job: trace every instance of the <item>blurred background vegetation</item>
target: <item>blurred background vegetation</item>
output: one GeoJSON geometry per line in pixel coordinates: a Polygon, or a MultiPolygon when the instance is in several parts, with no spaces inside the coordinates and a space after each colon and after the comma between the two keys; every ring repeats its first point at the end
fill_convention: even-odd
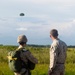
{"type": "MultiPolygon", "coordinates": [[[[35,69],[32,71],[31,70],[32,74],[33,75],[47,75],[49,66],[49,46],[45,46],[41,45],[42,46],[36,45],[30,45],[26,46],[26,49],[30,50],[34,56],[38,59],[39,63],[37,64],[35,69]]],[[[15,49],[19,46],[6,46],[0,45],[0,75],[13,75],[13,72],[11,72],[8,66],[8,62],[7,57],[8,52],[12,50],[17,50],[15,49]]],[[[65,68],[66,66],[65,72],[66,70],[65,75],[75,75],[75,48],[69,47],[67,50],[67,56],[66,63],[65,68]]]]}

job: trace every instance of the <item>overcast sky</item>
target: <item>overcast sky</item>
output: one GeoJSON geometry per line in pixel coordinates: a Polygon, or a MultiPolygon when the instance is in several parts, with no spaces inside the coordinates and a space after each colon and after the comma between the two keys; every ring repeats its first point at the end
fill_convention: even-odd
{"type": "Polygon", "coordinates": [[[28,40],[28,44],[36,44],[40,45],[41,44],[48,45],[52,43],[51,38],[50,40],[49,34],[51,29],[57,29],[59,33],[59,38],[66,42],[69,45],[75,45],[75,0],[0,0],[0,44],[13,45],[17,45],[17,42],[16,42],[18,35],[23,34],[25,34],[27,36],[28,40]],[[23,13],[25,14],[25,16],[21,16],[18,14],[23,13]]]}

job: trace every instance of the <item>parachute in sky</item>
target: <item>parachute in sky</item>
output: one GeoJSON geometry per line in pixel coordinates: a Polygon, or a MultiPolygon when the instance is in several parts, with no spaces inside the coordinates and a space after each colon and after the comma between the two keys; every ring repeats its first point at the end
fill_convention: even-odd
{"type": "Polygon", "coordinates": [[[24,13],[20,13],[20,16],[25,16],[25,14],[24,13]]]}

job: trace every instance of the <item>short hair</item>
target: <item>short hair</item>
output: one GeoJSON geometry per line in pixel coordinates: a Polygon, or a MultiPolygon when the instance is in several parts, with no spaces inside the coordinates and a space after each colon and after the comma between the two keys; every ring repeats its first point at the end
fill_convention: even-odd
{"type": "Polygon", "coordinates": [[[52,29],[50,32],[50,34],[54,37],[58,37],[58,31],[56,29],[52,29]]]}

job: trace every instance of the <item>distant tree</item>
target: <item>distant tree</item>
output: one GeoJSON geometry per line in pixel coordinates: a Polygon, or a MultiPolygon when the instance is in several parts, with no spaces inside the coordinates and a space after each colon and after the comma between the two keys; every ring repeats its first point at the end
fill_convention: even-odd
{"type": "Polygon", "coordinates": [[[3,46],[3,44],[0,44],[0,46],[3,46]]]}

